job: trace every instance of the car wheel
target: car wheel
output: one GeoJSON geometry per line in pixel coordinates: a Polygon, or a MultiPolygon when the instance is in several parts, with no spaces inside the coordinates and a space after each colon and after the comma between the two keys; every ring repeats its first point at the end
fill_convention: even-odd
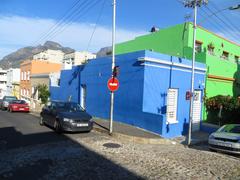
{"type": "Polygon", "coordinates": [[[54,128],[57,133],[61,133],[61,128],[60,124],[58,120],[55,120],[54,124],[54,128]]]}
{"type": "Polygon", "coordinates": [[[41,115],[40,117],[39,123],[42,127],[44,125],[43,118],[41,115]]]}
{"type": "Polygon", "coordinates": [[[209,151],[214,152],[218,152],[216,150],[209,148],[208,147],[209,151]]]}

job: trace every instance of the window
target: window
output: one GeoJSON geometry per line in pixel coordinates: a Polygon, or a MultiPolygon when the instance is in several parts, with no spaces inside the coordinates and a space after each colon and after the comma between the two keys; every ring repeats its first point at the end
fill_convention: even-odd
{"type": "Polygon", "coordinates": [[[30,71],[28,71],[27,74],[27,80],[30,80],[30,71]]]}
{"type": "Polygon", "coordinates": [[[238,64],[239,62],[239,56],[235,56],[234,58],[236,63],[238,64]]]}
{"type": "Polygon", "coordinates": [[[214,47],[212,46],[208,46],[208,54],[210,55],[214,55],[214,47]]]}
{"type": "Polygon", "coordinates": [[[24,72],[21,72],[21,80],[24,80],[24,72]]]}
{"type": "Polygon", "coordinates": [[[195,47],[196,53],[200,53],[202,50],[202,44],[204,44],[200,41],[195,41],[195,47]]]}
{"type": "Polygon", "coordinates": [[[228,60],[229,54],[227,51],[223,51],[221,58],[227,60],[228,60]]]}
{"type": "Polygon", "coordinates": [[[27,80],[27,72],[24,72],[24,80],[27,80]]]}
{"type": "Polygon", "coordinates": [[[168,124],[177,123],[177,112],[178,96],[178,89],[168,89],[167,98],[167,122],[168,124]]]}
{"type": "Polygon", "coordinates": [[[60,86],[60,78],[58,78],[57,81],[57,86],[60,86]]]}
{"type": "Polygon", "coordinates": [[[80,94],[81,92],[80,97],[80,104],[83,109],[86,109],[86,85],[81,85],[81,89],[80,94]]]}

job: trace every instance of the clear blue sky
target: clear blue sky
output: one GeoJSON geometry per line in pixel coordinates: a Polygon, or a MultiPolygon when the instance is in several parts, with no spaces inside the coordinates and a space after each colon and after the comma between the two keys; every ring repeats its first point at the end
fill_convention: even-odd
{"type": "MultiPolygon", "coordinates": [[[[73,20],[74,23],[71,23],[60,26],[59,31],[53,34],[53,37],[39,39],[54,25],[74,4],[78,0],[0,0],[0,58],[17,49],[25,46],[38,44],[48,40],[52,40],[60,42],[63,46],[69,46],[78,50],[86,50],[97,19],[100,13],[104,0],[81,0],[79,4],[99,2],[93,7],[89,4],[90,9],[83,10],[84,5],[77,7],[82,13],[79,18],[75,13],[73,20]]],[[[180,2],[183,0],[117,0],[117,41],[119,42],[134,38],[135,36],[147,33],[153,25],[162,28],[186,22],[185,15],[192,15],[192,9],[186,8],[180,2]]],[[[209,15],[233,5],[240,4],[240,0],[209,0],[207,7],[203,7],[199,10],[198,21],[202,26],[210,30],[234,41],[239,43],[240,35],[240,10],[234,11],[225,10],[216,14],[218,18],[209,15]]],[[[88,49],[91,51],[96,51],[100,48],[111,44],[111,37],[112,5],[111,7],[112,0],[105,0],[105,4],[96,30],[88,49]]],[[[186,21],[192,21],[191,17],[186,21]]]]}

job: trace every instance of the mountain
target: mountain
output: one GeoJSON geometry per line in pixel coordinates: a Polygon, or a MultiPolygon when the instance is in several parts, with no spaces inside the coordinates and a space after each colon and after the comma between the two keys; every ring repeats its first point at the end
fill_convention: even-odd
{"type": "Polygon", "coordinates": [[[34,47],[32,46],[25,47],[18,50],[2,58],[2,60],[0,60],[0,68],[6,69],[13,68],[18,68],[20,67],[20,63],[26,59],[30,59],[34,56],[33,55],[45,50],[49,49],[56,50],[61,50],[65,53],[69,53],[75,51],[75,50],[68,47],[64,47],[62,46],[58,43],[51,41],[47,41],[43,44],[45,45],[39,45],[34,47]]]}
{"type": "Polygon", "coordinates": [[[108,56],[112,54],[112,47],[106,47],[102,48],[98,51],[96,55],[98,56],[96,57],[103,57],[108,56]]]}

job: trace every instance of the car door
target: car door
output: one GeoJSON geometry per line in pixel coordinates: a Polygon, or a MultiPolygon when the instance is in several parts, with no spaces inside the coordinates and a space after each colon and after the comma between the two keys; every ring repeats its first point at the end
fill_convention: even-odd
{"type": "Polygon", "coordinates": [[[51,105],[49,115],[49,125],[53,127],[54,125],[57,113],[57,103],[56,102],[52,102],[51,105]]]}
{"type": "Polygon", "coordinates": [[[51,102],[50,105],[49,103],[47,107],[46,105],[43,109],[41,114],[43,118],[43,120],[46,124],[50,125],[50,114],[51,110],[50,112],[51,106],[51,102]]]}

